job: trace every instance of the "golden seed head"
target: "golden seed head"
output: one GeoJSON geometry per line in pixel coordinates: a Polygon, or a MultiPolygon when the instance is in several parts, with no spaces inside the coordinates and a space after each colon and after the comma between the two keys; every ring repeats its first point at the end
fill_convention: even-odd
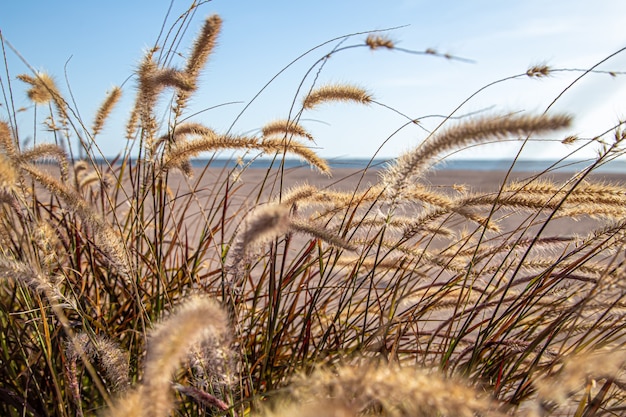
{"type": "Polygon", "coordinates": [[[539,78],[544,77],[546,77],[550,75],[550,69],[547,65],[543,64],[541,65],[536,65],[529,68],[526,73],[527,76],[532,78],[533,77],[539,78]]]}
{"type": "Polygon", "coordinates": [[[33,291],[46,297],[50,302],[67,301],[66,297],[62,293],[59,288],[59,281],[58,277],[48,275],[29,264],[5,255],[0,255],[0,279],[11,279],[20,282],[28,287],[33,291]]]}
{"type": "Polygon", "coordinates": [[[560,142],[563,144],[571,144],[575,142],[579,139],[577,136],[573,135],[569,135],[560,142]]]}
{"type": "Polygon", "coordinates": [[[147,415],[154,416],[169,416],[173,405],[173,400],[171,390],[171,379],[173,374],[192,347],[205,340],[218,338],[226,332],[228,325],[227,316],[220,306],[213,300],[204,296],[193,296],[185,301],[173,314],[163,321],[151,332],[147,352],[143,386],[145,394],[142,398],[147,415]]]}
{"type": "Polygon", "coordinates": [[[339,236],[324,229],[323,225],[317,225],[305,220],[297,219],[293,218],[290,222],[290,229],[294,231],[306,234],[321,240],[334,247],[345,249],[351,251],[355,251],[356,247],[352,244],[339,236]]]}
{"type": "Polygon", "coordinates": [[[403,154],[383,172],[383,182],[387,188],[388,193],[394,201],[401,195],[412,180],[422,175],[439,155],[471,144],[480,143],[490,140],[497,140],[516,135],[522,137],[568,127],[571,122],[571,117],[564,115],[541,115],[537,116],[527,115],[518,115],[514,116],[485,116],[471,120],[467,120],[433,135],[420,145],[412,150],[403,154]]]}
{"type": "Polygon", "coordinates": [[[230,267],[236,274],[243,261],[255,250],[265,243],[289,231],[290,223],[290,207],[280,204],[268,204],[257,208],[248,215],[244,220],[240,229],[237,233],[235,242],[229,252],[228,256],[231,260],[230,267]]]}
{"type": "Polygon", "coordinates": [[[0,121],[0,146],[2,146],[6,152],[7,156],[11,157],[15,156],[17,152],[15,144],[11,130],[9,124],[3,121],[0,121]]]}
{"type": "Polygon", "coordinates": [[[394,44],[392,40],[385,36],[379,35],[370,34],[366,39],[366,44],[373,50],[380,48],[394,49],[394,44]]]}
{"type": "Polygon", "coordinates": [[[197,77],[198,73],[206,63],[209,56],[215,47],[221,27],[222,21],[218,15],[213,15],[207,18],[200,34],[194,44],[193,50],[187,62],[186,73],[193,78],[197,77]]]}
{"type": "Polygon", "coordinates": [[[17,183],[18,178],[16,169],[11,163],[8,158],[1,154],[0,155],[0,191],[3,193],[8,193],[14,190],[17,183]]]}
{"type": "Polygon", "coordinates": [[[115,105],[119,100],[122,92],[120,87],[114,87],[108,94],[105,100],[99,109],[96,115],[92,129],[92,135],[95,136],[100,132],[107,118],[110,114],[112,110],[115,105]]]}
{"type": "Polygon", "coordinates": [[[161,91],[164,87],[171,87],[179,89],[183,91],[191,91],[194,87],[193,82],[187,74],[175,69],[168,68],[166,69],[159,69],[152,72],[150,76],[146,80],[150,90],[157,92],[161,91]]]}
{"type": "Polygon", "coordinates": [[[76,361],[79,359],[85,360],[86,359],[91,360],[98,359],[98,363],[109,381],[117,391],[125,391],[130,385],[128,356],[116,343],[105,336],[101,335],[90,336],[85,333],[79,333],[67,342],[66,351],[67,360],[76,361]]]}
{"type": "Polygon", "coordinates": [[[273,121],[265,125],[262,129],[262,133],[264,137],[268,137],[274,135],[279,135],[292,134],[298,136],[305,137],[312,141],[314,140],[313,136],[308,132],[299,124],[295,121],[281,119],[273,121]]]}
{"type": "Polygon", "coordinates": [[[326,102],[333,101],[351,101],[364,104],[369,104],[372,100],[372,96],[364,89],[356,86],[343,84],[332,84],[328,85],[322,86],[310,92],[303,101],[303,109],[311,109],[326,102]]]}
{"type": "Polygon", "coordinates": [[[88,169],[88,165],[87,161],[83,160],[79,160],[74,163],[74,172],[76,176],[80,176],[84,174],[88,169]]]}
{"type": "Polygon", "coordinates": [[[18,75],[17,78],[26,83],[32,86],[27,92],[28,97],[36,104],[46,104],[53,100],[55,95],[59,94],[54,81],[46,72],[38,72],[35,77],[24,74],[18,75]]]}
{"type": "Polygon", "coordinates": [[[357,366],[344,365],[331,369],[318,368],[309,375],[300,375],[293,381],[288,392],[293,404],[311,403],[321,405],[330,404],[356,412],[362,411],[368,405],[376,404],[381,415],[398,415],[425,416],[440,415],[470,417],[477,415],[501,415],[497,410],[497,406],[489,397],[470,387],[464,381],[445,377],[435,371],[422,370],[410,367],[388,366],[364,364],[357,366]]]}

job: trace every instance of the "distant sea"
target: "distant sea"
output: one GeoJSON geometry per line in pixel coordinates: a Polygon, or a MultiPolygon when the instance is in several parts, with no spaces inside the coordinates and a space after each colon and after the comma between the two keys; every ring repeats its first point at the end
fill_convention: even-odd
{"type": "MultiPolygon", "coordinates": [[[[546,160],[517,160],[512,171],[519,172],[540,172],[547,169],[556,170],[560,172],[574,172],[582,170],[589,166],[593,161],[568,161],[562,162],[546,160]]],[[[433,169],[440,170],[500,171],[507,170],[512,166],[512,160],[447,160],[436,165],[433,169]]],[[[376,168],[382,168],[392,161],[391,159],[379,159],[338,158],[334,159],[326,159],[332,169],[348,168],[353,169],[362,169],[368,166],[376,168]]],[[[202,167],[209,164],[213,167],[221,168],[225,167],[233,169],[236,165],[236,159],[196,159],[191,162],[194,167],[202,167]]],[[[593,172],[614,173],[626,173],[626,161],[620,160],[615,160],[596,168],[593,172]]],[[[264,158],[251,161],[242,161],[246,164],[250,163],[250,168],[262,168],[279,167],[279,162],[264,158]]],[[[284,163],[286,169],[302,167],[309,167],[306,163],[298,159],[286,159],[284,163]]]]}

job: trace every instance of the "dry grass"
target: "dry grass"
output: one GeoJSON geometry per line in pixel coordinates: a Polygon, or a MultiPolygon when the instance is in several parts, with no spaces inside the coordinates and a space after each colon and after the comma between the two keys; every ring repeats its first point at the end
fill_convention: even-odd
{"type": "MultiPolygon", "coordinates": [[[[290,190],[284,187],[283,157],[294,154],[325,175],[331,168],[309,145],[314,138],[303,122],[305,112],[336,101],[378,105],[367,91],[350,85],[315,86],[318,74],[311,70],[304,78],[315,77],[312,90],[292,102],[301,104],[294,116],[259,127],[260,137],[222,133],[188,118],[187,104],[214,49],[222,23],[216,15],[207,19],[181,69],[173,68],[175,49],[171,44],[149,51],[137,70],[137,98],[124,133],[134,145],[112,162],[102,161],[95,141],[123,90],[113,88],[96,114],[90,132],[48,74],[36,73],[17,77],[35,106],[49,112],[41,135],[50,134],[57,140],[26,148],[12,120],[0,122],[0,323],[4,333],[0,341],[0,414],[8,416],[326,415],[453,416],[496,415],[623,416],[625,408],[625,295],[626,187],[619,183],[594,182],[593,171],[624,152],[621,122],[593,141],[599,149],[596,160],[564,182],[556,182],[545,172],[523,180],[507,181],[493,193],[452,184],[448,189],[428,185],[428,170],[449,152],[495,139],[529,139],[536,135],[563,135],[571,117],[559,114],[484,116],[447,121],[417,146],[380,171],[379,181],[346,190],[303,184],[290,190]],[[192,170],[192,157],[231,148],[249,156],[269,154],[279,169],[269,169],[247,195],[233,176],[246,180],[245,166],[210,179],[208,170],[192,170]],[[69,143],[78,137],[83,158],[76,157],[69,143]],[[575,234],[567,230],[580,218],[587,228],[575,234]],[[170,102],[169,115],[163,120],[161,102],[170,102]]],[[[354,48],[397,49],[387,36],[372,34],[358,42],[323,54],[312,70],[341,51],[354,48]]],[[[547,76],[553,70],[538,65],[513,78],[547,76]]],[[[589,144],[571,134],[565,140],[571,147],[589,144]]]]}

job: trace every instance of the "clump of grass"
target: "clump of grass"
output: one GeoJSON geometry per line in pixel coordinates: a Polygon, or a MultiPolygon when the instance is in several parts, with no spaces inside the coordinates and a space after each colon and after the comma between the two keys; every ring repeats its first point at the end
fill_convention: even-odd
{"type": "MultiPolygon", "coordinates": [[[[503,177],[497,190],[478,190],[461,183],[440,188],[429,183],[428,173],[446,153],[506,137],[525,141],[569,127],[572,118],[557,114],[448,117],[419,145],[380,170],[376,181],[349,189],[305,184],[288,189],[285,155],[294,155],[327,176],[331,168],[310,146],[315,136],[303,116],[320,106],[340,103],[375,104],[402,114],[353,84],[321,84],[323,64],[335,55],[351,48],[417,53],[397,47],[385,34],[373,33],[352,45],[343,43],[320,57],[301,80],[312,87],[292,100],[300,110],[255,129],[259,136],[220,132],[198,121],[188,105],[219,37],[221,18],[208,17],[188,54],[177,53],[178,35],[148,51],[136,70],[136,99],[125,130],[130,145],[111,162],[99,154],[95,137],[100,137],[123,90],[114,88],[94,116],[90,131],[50,76],[35,72],[17,77],[36,108],[47,111],[39,137],[49,135],[52,140],[24,146],[27,128],[15,125],[16,118],[0,122],[0,318],[3,334],[0,344],[0,415],[135,415],[403,415],[621,415],[624,409],[624,302],[625,185],[596,180],[595,170],[625,152],[622,122],[592,140],[568,134],[562,143],[572,147],[597,146],[597,156],[586,168],[566,178],[554,178],[549,170],[524,178],[503,177]],[[248,157],[271,156],[272,168],[250,176],[245,161],[237,169],[238,183],[227,169],[211,170],[213,157],[228,149],[248,157]],[[193,157],[210,154],[209,167],[193,169],[193,157]],[[568,231],[579,219],[586,219],[584,230],[568,231]]],[[[545,78],[562,70],[539,65],[511,78],[545,78]]],[[[187,26],[181,18],[170,34],[182,34],[187,26]]],[[[460,59],[428,49],[420,54],[460,59]]],[[[194,1],[188,16],[200,5],[194,1]]],[[[408,126],[419,120],[408,116],[408,126]]]]}

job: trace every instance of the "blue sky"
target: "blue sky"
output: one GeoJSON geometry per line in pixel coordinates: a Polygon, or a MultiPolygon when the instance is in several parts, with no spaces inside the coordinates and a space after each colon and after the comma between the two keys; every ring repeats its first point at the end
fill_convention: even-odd
{"type": "MultiPolygon", "coordinates": [[[[205,17],[216,12],[224,21],[219,43],[203,75],[199,91],[193,98],[191,112],[231,102],[238,102],[196,115],[195,120],[224,132],[264,84],[300,54],[332,38],[356,32],[403,26],[387,33],[399,47],[420,51],[431,48],[475,61],[471,63],[383,50],[354,49],[332,56],[319,76],[319,82],[351,82],[371,90],[376,100],[415,118],[431,115],[447,115],[475,91],[494,80],[525,72],[530,65],[544,62],[555,68],[587,69],[626,45],[623,18],[626,14],[626,3],[608,0],[588,1],[423,1],[399,0],[390,2],[355,0],[302,2],[281,0],[216,0],[200,6],[177,50],[186,54],[205,17]]],[[[32,0],[2,2],[0,9],[0,31],[34,69],[44,70],[55,77],[62,91],[72,93],[81,116],[89,125],[107,90],[131,77],[145,50],[156,42],[164,20],[167,30],[188,7],[191,1],[143,0],[101,2],[32,0]]],[[[303,124],[315,135],[317,152],[328,158],[341,157],[391,157],[421,142],[428,133],[413,125],[394,134],[406,121],[384,107],[337,104],[303,114],[303,124]]],[[[552,109],[574,114],[577,122],[570,133],[593,137],[626,116],[626,75],[591,74],[565,93],[552,109]]],[[[581,72],[560,72],[542,80],[522,78],[497,85],[478,95],[459,110],[458,115],[489,108],[488,113],[542,112],[581,72]]],[[[234,133],[251,133],[270,120],[286,117],[298,87],[310,66],[337,44],[318,49],[287,70],[254,101],[233,127],[234,133]]],[[[124,95],[97,143],[108,157],[125,149],[124,124],[135,93],[133,78],[124,83],[124,95]]],[[[10,49],[6,51],[16,107],[30,105],[14,75],[30,71],[10,49]]],[[[471,149],[457,156],[468,158],[506,158],[514,154],[519,145],[501,144],[471,149]]],[[[523,158],[553,158],[572,150],[556,142],[539,142],[525,149],[523,158]]],[[[32,136],[33,112],[21,112],[18,119],[22,141],[32,136]]],[[[626,53],[621,53],[598,68],[613,71],[626,71],[626,53]]],[[[423,120],[423,128],[432,129],[441,119],[433,117],[423,120]]],[[[366,35],[351,37],[344,45],[362,43],[366,35]]],[[[566,133],[559,133],[545,139],[561,139],[566,133]]],[[[0,117],[8,117],[3,102],[0,117]]],[[[6,85],[7,74],[3,70],[0,76],[6,85]]]]}

